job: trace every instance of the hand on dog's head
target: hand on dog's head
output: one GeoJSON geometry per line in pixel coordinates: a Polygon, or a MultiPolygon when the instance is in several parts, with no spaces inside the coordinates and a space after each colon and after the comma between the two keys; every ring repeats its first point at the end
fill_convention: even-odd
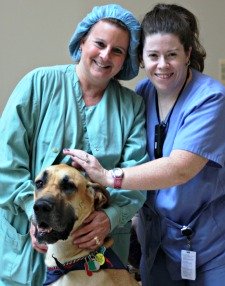
{"type": "Polygon", "coordinates": [[[88,217],[92,211],[100,209],[108,205],[109,199],[109,195],[106,189],[98,184],[91,182],[86,178],[76,169],[70,166],[63,164],[51,166],[38,175],[35,181],[36,189],[34,195],[34,211],[32,221],[36,228],[35,235],[39,243],[46,243],[48,244],[57,242],[59,240],[66,240],[73,229],[79,227],[84,219],[88,217]]]}

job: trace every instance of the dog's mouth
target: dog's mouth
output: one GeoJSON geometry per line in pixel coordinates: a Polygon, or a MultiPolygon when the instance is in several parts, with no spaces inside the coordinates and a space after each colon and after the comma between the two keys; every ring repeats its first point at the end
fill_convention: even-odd
{"type": "Polygon", "coordinates": [[[73,227],[76,220],[77,220],[74,209],[70,204],[65,204],[63,199],[57,199],[53,196],[45,196],[35,201],[33,208],[34,210],[33,219],[33,223],[35,226],[35,237],[39,243],[44,243],[51,244],[56,242],[59,240],[66,240],[68,237],[73,227]]]}
{"type": "Polygon", "coordinates": [[[58,233],[58,231],[53,229],[53,227],[52,227],[45,222],[41,222],[37,223],[36,221],[35,226],[35,236],[38,240],[40,242],[47,242],[48,238],[51,234],[55,232],[56,233],[58,233]]]}
{"type": "Polygon", "coordinates": [[[50,234],[53,230],[53,228],[44,223],[40,224],[42,225],[37,225],[37,228],[36,226],[38,234],[41,236],[48,234],[50,234]]]}
{"type": "Polygon", "coordinates": [[[73,208],[69,204],[64,208],[62,204],[58,205],[54,205],[50,210],[46,211],[45,206],[46,206],[45,201],[39,201],[39,205],[36,205],[36,208],[34,208],[34,213],[32,221],[35,226],[35,236],[38,242],[41,243],[53,244],[59,240],[66,240],[70,234],[77,219],[73,208]],[[40,207],[40,202],[42,204],[40,207]]]}
{"type": "Polygon", "coordinates": [[[63,230],[57,230],[53,228],[47,224],[43,222],[40,223],[35,225],[35,236],[38,242],[41,243],[53,244],[59,240],[66,240],[71,232],[76,219],[74,216],[73,218],[69,220],[66,226],[63,230]]]}

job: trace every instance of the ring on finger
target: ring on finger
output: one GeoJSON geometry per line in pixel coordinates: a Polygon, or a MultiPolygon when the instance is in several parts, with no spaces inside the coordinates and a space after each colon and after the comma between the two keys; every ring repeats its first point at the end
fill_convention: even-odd
{"type": "Polygon", "coordinates": [[[100,241],[98,237],[99,236],[95,236],[94,238],[96,245],[100,245],[100,241]]]}

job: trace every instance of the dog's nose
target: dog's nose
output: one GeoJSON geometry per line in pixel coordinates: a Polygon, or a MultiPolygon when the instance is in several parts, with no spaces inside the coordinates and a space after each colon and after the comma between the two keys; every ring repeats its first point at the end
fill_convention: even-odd
{"type": "Polygon", "coordinates": [[[36,201],[33,207],[35,213],[43,212],[47,213],[45,212],[50,212],[52,211],[54,206],[53,202],[49,201],[51,200],[46,200],[40,199],[36,201]]]}

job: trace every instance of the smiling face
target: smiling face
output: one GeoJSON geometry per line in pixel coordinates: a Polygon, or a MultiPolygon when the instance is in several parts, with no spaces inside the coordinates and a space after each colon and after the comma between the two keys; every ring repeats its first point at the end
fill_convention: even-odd
{"type": "Polygon", "coordinates": [[[121,69],[127,54],[127,52],[129,45],[129,33],[121,28],[112,23],[105,21],[99,21],[93,26],[86,37],[82,41],[80,47],[82,51],[81,55],[81,59],[78,66],[78,72],[80,77],[91,83],[103,84],[107,84],[109,80],[115,76],[121,69]]]}
{"type": "Polygon", "coordinates": [[[143,51],[143,60],[145,68],[146,73],[148,77],[157,89],[158,94],[165,95],[173,95],[179,92],[185,80],[187,72],[187,64],[190,56],[191,48],[186,54],[183,46],[180,42],[178,37],[173,34],[164,34],[158,33],[156,34],[152,34],[147,36],[145,40],[143,51]]]}

